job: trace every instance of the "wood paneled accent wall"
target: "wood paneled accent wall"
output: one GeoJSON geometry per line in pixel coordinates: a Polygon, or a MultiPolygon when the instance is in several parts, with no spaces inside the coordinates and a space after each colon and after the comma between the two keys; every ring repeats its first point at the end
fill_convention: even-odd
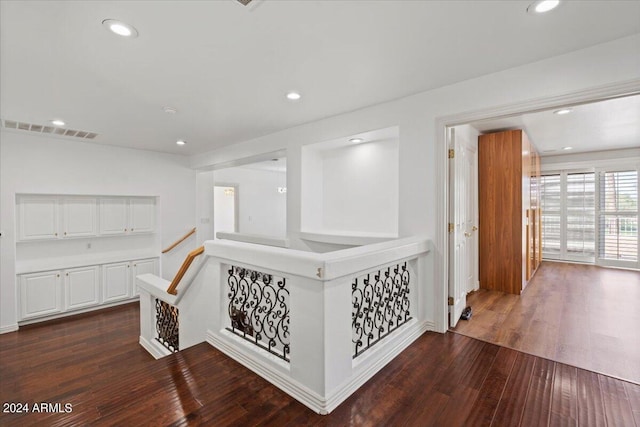
{"type": "Polygon", "coordinates": [[[539,194],[538,189],[540,178],[540,160],[536,150],[522,130],[511,130],[483,135],[479,136],[479,243],[480,287],[485,289],[496,290],[519,295],[539,265],[541,258],[539,194]]]}

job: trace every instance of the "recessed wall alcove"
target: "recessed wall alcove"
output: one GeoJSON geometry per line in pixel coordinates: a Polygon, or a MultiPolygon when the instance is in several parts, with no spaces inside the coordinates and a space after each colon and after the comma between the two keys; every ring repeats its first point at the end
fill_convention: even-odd
{"type": "Polygon", "coordinates": [[[302,207],[301,234],[304,239],[340,244],[364,244],[396,237],[398,233],[399,155],[399,128],[394,126],[304,146],[302,150],[302,188],[301,203],[302,207]]]}

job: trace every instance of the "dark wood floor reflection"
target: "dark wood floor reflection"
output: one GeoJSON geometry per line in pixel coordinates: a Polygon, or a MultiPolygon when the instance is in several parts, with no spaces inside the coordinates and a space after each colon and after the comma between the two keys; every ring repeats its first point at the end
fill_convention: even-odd
{"type": "Polygon", "coordinates": [[[468,295],[468,305],[472,305],[474,314],[469,321],[458,321],[455,332],[574,366],[635,382],[640,384],[640,293],[640,272],[568,263],[544,262],[521,296],[494,291],[481,290],[468,295]]]}
{"type": "Polygon", "coordinates": [[[607,425],[640,426],[640,386],[618,380],[456,334],[425,334],[328,416],[317,415],[278,389],[205,343],[160,360],[153,360],[138,344],[138,308],[132,304],[114,310],[57,323],[29,328],[0,336],[0,397],[2,402],[72,404],[72,413],[0,414],[0,425],[27,426],[82,425],[154,426],[205,425],[209,426],[248,425],[299,426],[311,425],[422,426],[529,426],[564,425],[603,426],[607,425]]]}

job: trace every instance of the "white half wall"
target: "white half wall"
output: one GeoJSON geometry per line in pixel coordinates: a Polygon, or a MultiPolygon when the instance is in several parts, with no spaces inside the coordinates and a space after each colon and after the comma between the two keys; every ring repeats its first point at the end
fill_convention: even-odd
{"type": "MultiPolygon", "coordinates": [[[[157,237],[157,253],[183,235],[194,226],[195,212],[195,171],[189,167],[188,157],[180,156],[72,141],[65,139],[34,135],[3,130],[0,134],[0,227],[2,234],[0,241],[0,329],[14,325],[17,321],[17,296],[15,268],[16,250],[15,219],[15,193],[32,193],[146,196],[159,196],[159,222],[156,229],[157,237]]],[[[162,257],[162,275],[171,279],[192,247],[184,244],[162,257]]]]}

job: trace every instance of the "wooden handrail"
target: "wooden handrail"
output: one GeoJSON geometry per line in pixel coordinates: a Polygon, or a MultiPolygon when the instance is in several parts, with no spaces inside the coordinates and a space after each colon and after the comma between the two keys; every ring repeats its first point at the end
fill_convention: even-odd
{"type": "Polygon", "coordinates": [[[168,252],[170,251],[181,243],[196,232],[196,227],[195,227],[191,230],[181,238],[179,239],[171,245],[162,251],[163,254],[168,252]]]}
{"type": "Polygon", "coordinates": [[[177,295],[177,289],[178,285],[188,269],[191,264],[196,257],[200,255],[204,252],[204,246],[201,246],[188,254],[179,270],[170,285],[167,289],[167,293],[173,295],[177,295]]]}

